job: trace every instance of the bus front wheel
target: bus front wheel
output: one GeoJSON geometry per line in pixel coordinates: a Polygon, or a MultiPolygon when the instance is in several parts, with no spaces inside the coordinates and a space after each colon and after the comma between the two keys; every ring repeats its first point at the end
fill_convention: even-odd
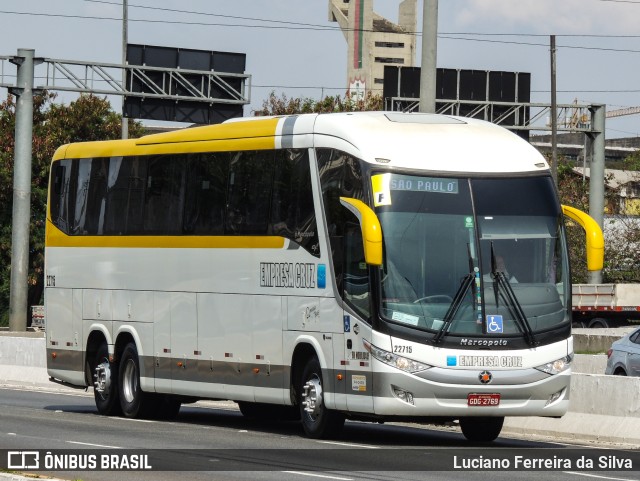
{"type": "Polygon", "coordinates": [[[502,429],[504,421],[504,417],[468,417],[459,419],[462,432],[466,439],[473,442],[492,442],[498,437],[502,429]]]}
{"type": "Polygon", "coordinates": [[[312,357],[307,362],[303,370],[298,391],[299,395],[298,401],[303,429],[308,437],[317,439],[335,437],[340,433],[343,427],[345,419],[341,413],[327,409],[324,403],[322,373],[319,361],[316,357],[312,357]]]}
{"type": "Polygon", "coordinates": [[[99,413],[103,415],[111,416],[120,414],[120,405],[118,395],[118,368],[117,364],[110,362],[107,344],[103,342],[96,351],[90,370],[93,379],[95,403],[99,413]]]}

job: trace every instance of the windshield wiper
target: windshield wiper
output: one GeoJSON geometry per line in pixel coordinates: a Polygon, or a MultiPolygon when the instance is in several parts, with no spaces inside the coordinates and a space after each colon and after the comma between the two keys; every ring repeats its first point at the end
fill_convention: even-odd
{"type": "Polygon", "coordinates": [[[506,301],[507,307],[516,321],[518,326],[525,337],[528,344],[533,347],[537,345],[538,343],[531,328],[531,326],[504,272],[496,270],[496,257],[494,251],[493,242],[491,242],[491,275],[494,280],[494,292],[496,303],[496,308],[499,308],[498,303],[499,293],[506,301]]]}
{"type": "MultiPolygon", "coordinates": [[[[459,309],[467,293],[475,278],[475,272],[469,244],[467,244],[470,272],[463,278],[459,287],[455,294],[453,299],[443,319],[443,323],[433,339],[433,344],[438,344],[447,332],[452,322],[455,315],[459,309]]],[[[473,306],[475,309],[475,296],[473,296],[473,306]]]]}

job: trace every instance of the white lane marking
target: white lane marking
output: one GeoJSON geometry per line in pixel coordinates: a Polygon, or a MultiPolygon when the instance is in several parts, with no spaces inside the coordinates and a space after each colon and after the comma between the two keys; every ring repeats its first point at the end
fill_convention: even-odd
{"type": "Polygon", "coordinates": [[[606,476],[577,472],[564,471],[564,473],[569,474],[594,478],[610,480],[619,481],[637,481],[637,480],[630,478],[621,478],[606,476]]]}
{"type": "Polygon", "coordinates": [[[379,446],[367,445],[351,443],[338,442],[326,441],[318,441],[318,443],[326,444],[343,446],[357,448],[377,449],[381,449],[380,448],[379,446]]]}
{"type": "Polygon", "coordinates": [[[93,390],[81,393],[80,390],[70,388],[66,391],[61,389],[60,390],[41,387],[36,386],[32,387],[26,386],[18,386],[12,385],[0,384],[0,389],[7,390],[25,392],[34,392],[46,394],[50,394],[66,396],[77,397],[93,397],[93,390]]]}
{"type": "Polygon", "coordinates": [[[127,423],[131,422],[150,423],[155,423],[158,421],[146,419],[131,418],[119,417],[110,417],[110,420],[122,421],[127,423]]]}
{"type": "Polygon", "coordinates": [[[104,448],[115,449],[124,449],[124,448],[116,446],[103,445],[99,444],[87,443],[83,442],[71,441],[65,441],[70,444],[81,445],[87,446],[104,448]]]}
{"type": "Polygon", "coordinates": [[[300,475],[303,476],[315,477],[327,479],[331,479],[343,481],[353,481],[353,478],[338,477],[338,476],[323,475],[314,473],[308,473],[296,471],[283,471],[283,473],[294,474],[300,475]]]}

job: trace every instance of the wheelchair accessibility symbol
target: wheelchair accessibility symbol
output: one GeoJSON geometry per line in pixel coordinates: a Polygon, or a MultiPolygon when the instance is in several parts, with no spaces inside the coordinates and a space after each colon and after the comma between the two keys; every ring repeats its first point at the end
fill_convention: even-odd
{"type": "Polygon", "coordinates": [[[486,319],[486,327],[487,333],[503,333],[503,319],[502,315],[488,315],[486,319]]]}

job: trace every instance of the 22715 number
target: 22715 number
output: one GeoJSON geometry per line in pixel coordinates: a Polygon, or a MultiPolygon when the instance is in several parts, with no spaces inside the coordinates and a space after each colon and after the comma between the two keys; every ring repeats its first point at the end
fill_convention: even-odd
{"type": "Polygon", "coordinates": [[[412,353],[412,346],[400,345],[394,345],[393,352],[396,353],[412,353]]]}

